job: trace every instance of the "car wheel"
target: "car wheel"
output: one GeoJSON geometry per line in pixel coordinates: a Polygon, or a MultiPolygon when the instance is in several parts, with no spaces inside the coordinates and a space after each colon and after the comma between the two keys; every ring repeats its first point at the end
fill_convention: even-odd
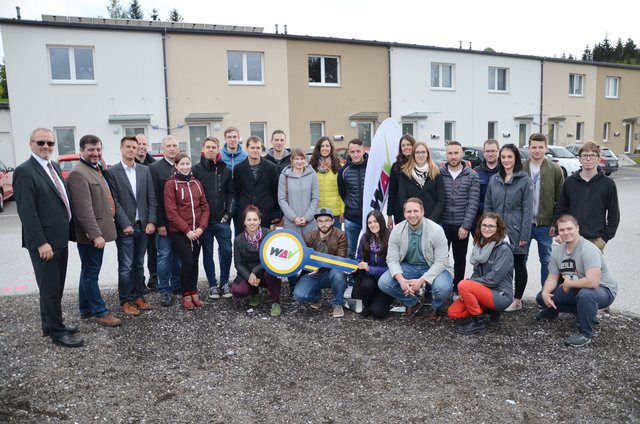
{"type": "Polygon", "coordinates": [[[561,168],[563,173],[564,179],[566,179],[568,175],[566,168],[562,167],[561,168]]]}
{"type": "Polygon", "coordinates": [[[0,213],[4,211],[4,200],[3,193],[4,192],[0,191],[0,213]]]}

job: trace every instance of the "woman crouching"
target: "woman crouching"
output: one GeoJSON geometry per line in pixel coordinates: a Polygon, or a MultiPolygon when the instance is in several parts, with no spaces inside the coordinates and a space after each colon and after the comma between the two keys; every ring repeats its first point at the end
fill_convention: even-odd
{"type": "Polygon", "coordinates": [[[458,331],[464,334],[473,334],[483,331],[486,327],[482,313],[486,311],[490,316],[492,322],[498,322],[500,312],[507,308],[513,300],[513,256],[512,249],[506,238],[506,225],[499,215],[492,213],[486,213],[481,216],[475,232],[473,249],[470,261],[474,268],[471,277],[460,282],[458,286],[460,297],[452,303],[448,310],[448,316],[454,319],[471,317],[469,324],[458,326],[458,331]]]}

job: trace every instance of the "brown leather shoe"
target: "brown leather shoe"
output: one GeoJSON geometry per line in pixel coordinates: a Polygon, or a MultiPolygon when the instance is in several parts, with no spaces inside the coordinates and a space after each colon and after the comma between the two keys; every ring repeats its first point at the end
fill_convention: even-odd
{"type": "Polygon", "coordinates": [[[447,314],[446,310],[444,309],[440,309],[438,310],[434,310],[431,315],[429,319],[429,323],[435,324],[442,320],[447,314]]]}
{"type": "Polygon", "coordinates": [[[113,327],[122,325],[122,321],[114,316],[114,315],[110,313],[102,317],[95,317],[95,316],[91,318],[92,320],[100,325],[106,326],[109,327],[113,327]]]}
{"type": "Polygon", "coordinates": [[[402,319],[409,319],[413,318],[420,309],[421,309],[422,305],[420,301],[418,301],[415,305],[406,309],[406,310],[401,316],[402,319]]]}
{"type": "Polygon", "coordinates": [[[139,309],[135,305],[130,302],[127,302],[121,305],[121,309],[123,313],[129,316],[137,316],[141,315],[139,309]]]}
{"type": "Polygon", "coordinates": [[[137,307],[140,310],[146,311],[148,310],[152,310],[153,306],[147,302],[146,301],[143,297],[139,297],[133,302],[137,307]]]}

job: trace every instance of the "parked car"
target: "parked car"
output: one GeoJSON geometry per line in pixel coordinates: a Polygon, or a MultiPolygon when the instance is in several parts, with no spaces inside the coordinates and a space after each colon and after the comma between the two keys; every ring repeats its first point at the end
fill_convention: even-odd
{"type": "MultiPolygon", "coordinates": [[[[445,148],[435,147],[429,147],[429,151],[431,155],[432,159],[438,167],[442,167],[447,163],[446,150],[445,148]]],[[[470,161],[462,159],[467,167],[472,167],[472,163],[470,161]]]]}
{"type": "MultiPolygon", "coordinates": [[[[69,173],[73,168],[80,160],[80,155],[75,153],[71,154],[60,155],[57,161],[60,167],[63,178],[66,181],[69,173]]],[[[104,169],[108,168],[106,163],[103,159],[101,163],[104,169]]]]}
{"type": "Polygon", "coordinates": [[[483,147],[470,146],[472,147],[463,147],[463,159],[469,161],[474,169],[475,168],[483,163],[484,159],[483,147]]]}
{"type": "MultiPolygon", "coordinates": [[[[339,159],[340,159],[341,165],[345,165],[347,160],[348,152],[348,148],[346,147],[339,147],[337,148],[336,149],[336,153],[339,159]]],[[[370,150],[370,147],[364,147],[364,149],[365,153],[369,154],[370,150]]]]}
{"type": "Polygon", "coordinates": [[[549,145],[547,151],[546,156],[554,162],[558,163],[562,169],[565,178],[581,169],[581,165],[577,157],[563,146],[549,145]]]}
{"type": "MultiPolygon", "coordinates": [[[[605,147],[601,147],[601,156],[599,161],[599,165],[604,171],[607,176],[611,175],[611,173],[616,172],[619,168],[619,162],[617,156],[609,148],[605,147]]],[[[582,144],[571,144],[564,147],[578,157],[578,152],[582,144]]]]}
{"type": "Polygon", "coordinates": [[[13,188],[12,184],[13,178],[13,173],[14,169],[10,167],[5,167],[4,163],[0,162],[0,212],[3,212],[4,208],[4,202],[9,199],[13,197],[13,188]]]}

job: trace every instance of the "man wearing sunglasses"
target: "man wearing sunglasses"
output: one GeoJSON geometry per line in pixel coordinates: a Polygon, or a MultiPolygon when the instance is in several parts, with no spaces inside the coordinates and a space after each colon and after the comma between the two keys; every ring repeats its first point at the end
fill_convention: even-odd
{"type": "Polygon", "coordinates": [[[77,326],[64,326],[61,303],[65,283],[68,255],[68,244],[71,228],[71,217],[70,198],[65,186],[58,164],[50,160],[55,144],[53,131],[45,128],[38,128],[32,132],[29,143],[32,154],[28,160],[16,168],[13,182],[18,214],[22,223],[22,244],[29,252],[40,294],[40,307],[43,336],[50,336],[54,343],[66,347],[82,347],[83,339],[74,334],[78,331],[77,326]]]}

